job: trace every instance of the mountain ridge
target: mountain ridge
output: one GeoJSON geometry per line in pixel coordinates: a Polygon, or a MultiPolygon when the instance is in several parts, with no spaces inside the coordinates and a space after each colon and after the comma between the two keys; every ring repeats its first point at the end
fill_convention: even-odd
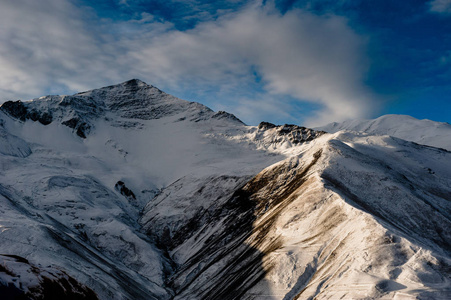
{"type": "MultiPolygon", "coordinates": [[[[44,271],[61,270],[52,280],[61,285],[66,275],[76,281],[74,291],[87,287],[100,299],[331,299],[337,298],[376,299],[421,298],[448,299],[451,294],[451,203],[451,152],[418,144],[394,137],[366,132],[340,131],[332,134],[295,125],[275,125],[264,121],[258,126],[247,126],[227,112],[214,112],[202,105],[178,99],[140,81],[132,80],[121,84],[67,96],[48,96],[24,105],[26,111],[12,118],[2,107],[0,114],[0,253],[17,256],[44,271]],[[38,120],[46,112],[51,112],[52,122],[44,124],[38,120]],[[82,137],[78,133],[81,122],[89,124],[82,137]],[[73,127],[63,123],[74,118],[80,119],[73,127]],[[92,107],[86,104],[101,103],[92,107]]],[[[19,277],[29,266],[13,269],[15,277],[0,268],[0,287],[34,299],[40,299],[35,287],[45,283],[37,277],[33,287],[19,277]]]]}
{"type": "Polygon", "coordinates": [[[327,132],[334,133],[341,130],[345,130],[360,131],[372,134],[383,135],[389,135],[417,143],[445,149],[451,152],[451,141],[446,137],[449,137],[451,133],[451,124],[444,122],[438,122],[426,119],[420,120],[407,115],[392,115],[384,115],[376,119],[364,120],[352,120],[339,123],[334,122],[320,127],[316,127],[317,130],[323,130],[327,132]]]}
{"type": "Polygon", "coordinates": [[[243,122],[231,114],[224,112],[215,113],[207,107],[199,103],[186,101],[165,93],[157,88],[138,79],[133,79],[122,83],[78,93],[71,96],[45,96],[24,102],[20,101],[7,101],[0,106],[1,110],[10,116],[23,122],[27,120],[37,121],[44,125],[48,125],[54,121],[58,121],[62,124],[74,130],[79,137],[85,138],[92,128],[94,120],[100,118],[148,120],[171,116],[183,112],[187,112],[183,118],[188,118],[193,121],[199,121],[213,118],[233,121],[243,124],[243,122]]]}

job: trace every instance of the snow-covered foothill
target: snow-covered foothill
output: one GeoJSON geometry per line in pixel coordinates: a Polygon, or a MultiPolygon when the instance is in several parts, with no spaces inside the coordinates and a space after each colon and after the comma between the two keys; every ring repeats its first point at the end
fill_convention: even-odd
{"type": "Polygon", "coordinates": [[[334,122],[314,129],[334,133],[343,130],[348,130],[360,132],[364,132],[375,135],[388,135],[421,144],[446,149],[451,152],[451,124],[444,122],[437,122],[425,119],[421,120],[415,118],[407,115],[384,115],[376,119],[366,120],[351,120],[338,123],[334,122]]]}

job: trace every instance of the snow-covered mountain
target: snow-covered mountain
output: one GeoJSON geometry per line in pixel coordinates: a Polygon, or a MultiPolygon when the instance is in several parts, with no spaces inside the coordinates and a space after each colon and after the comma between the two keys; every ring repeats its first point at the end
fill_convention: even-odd
{"type": "Polygon", "coordinates": [[[21,295],[33,299],[51,297],[77,299],[295,299],[450,299],[451,292],[451,153],[443,149],[426,146],[389,136],[344,131],[331,134],[294,125],[278,126],[264,122],[257,126],[247,126],[234,116],[225,112],[214,112],[201,104],[177,99],[137,79],[120,84],[69,96],[48,96],[25,102],[6,102],[0,108],[0,293],[5,300],[21,295]]]}
{"type": "Polygon", "coordinates": [[[318,130],[323,130],[327,132],[334,133],[343,130],[347,130],[361,132],[365,132],[374,135],[388,135],[425,145],[442,148],[451,151],[451,125],[448,123],[431,121],[426,119],[420,120],[407,115],[384,115],[376,119],[368,120],[351,120],[340,123],[333,122],[325,126],[316,128],[318,130]]]}

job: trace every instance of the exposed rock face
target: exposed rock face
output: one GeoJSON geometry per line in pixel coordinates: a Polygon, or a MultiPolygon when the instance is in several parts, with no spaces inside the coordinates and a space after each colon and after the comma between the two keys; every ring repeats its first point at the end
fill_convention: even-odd
{"type": "Polygon", "coordinates": [[[44,267],[33,265],[25,258],[14,255],[0,255],[1,262],[0,267],[0,292],[1,298],[5,300],[26,299],[31,299],[42,300],[46,299],[93,300],[98,300],[97,296],[92,290],[76,281],[73,277],[69,276],[65,272],[53,267],[44,267]]]}
{"type": "Polygon", "coordinates": [[[29,120],[40,123],[44,125],[48,125],[55,121],[57,121],[73,130],[80,138],[85,138],[89,132],[91,127],[90,123],[92,120],[101,116],[103,111],[102,106],[96,103],[83,98],[68,96],[48,96],[27,102],[17,101],[9,101],[2,104],[0,109],[8,115],[23,122],[29,120]]]}
{"type": "Polygon", "coordinates": [[[302,143],[311,141],[327,132],[322,131],[318,131],[308,128],[300,126],[287,124],[278,126],[268,122],[261,122],[258,126],[253,138],[259,143],[266,144],[267,146],[271,145],[278,146],[284,145],[286,147],[291,147],[302,143]]]}
{"type": "Polygon", "coordinates": [[[86,138],[86,135],[87,133],[91,127],[91,126],[84,122],[78,118],[75,117],[75,118],[70,119],[62,122],[61,124],[66,125],[66,126],[75,130],[77,135],[82,138],[86,138]]]}
{"type": "Polygon", "coordinates": [[[125,186],[124,182],[120,181],[118,181],[115,185],[115,189],[118,191],[124,196],[128,199],[133,200],[131,199],[136,200],[136,197],[134,193],[129,189],[125,186]]]}
{"type": "Polygon", "coordinates": [[[27,109],[23,103],[23,102],[19,100],[17,101],[8,101],[2,104],[1,109],[2,110],[14,118],[24,121],[28,118],[28,113],[27,109]]]}
{"type": "Polygon", "coordinates": [[[234,121],[242,125],[244,125],[244,123],[234,115],[226,112],[224,111],[219,111],[213,115],[212,118],[215,119],[225,119],[234,121]]]}

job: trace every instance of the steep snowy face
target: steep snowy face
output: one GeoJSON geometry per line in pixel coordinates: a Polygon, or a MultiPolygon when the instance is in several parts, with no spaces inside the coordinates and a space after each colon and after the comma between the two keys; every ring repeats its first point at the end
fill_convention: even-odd
{"type": "Polygon", "coordinates": [[[213,116],[213,111],[206,107],[198,103],[185,101],[163,92],[157,88],[147,84],[137,79],[134,79],[123,83],[77,94],[73,97],[88,99],[92,99],[93,102],[98,103],[109,111],[122,118],[149,120],[172,116],[183,112],[194,121],[213,116]]]}
{"type": "Polygon", "coordinates": [[[147,120],[159,119],[181,114],[180,120],[200,121],[212,118],[219,119],[225,119],[238,124],[243,124],[240,120],[230,114],[223,112],[215,113],[204,105],[179,99],[139,80],[135,79],[120,84],[84,92],[69,96],[47,96],[24,102],[20,101],[7,101],[0,108],[3,112],[12,117],[23,122],[27,120],[47,125],[53,122],[57,122],[70,128],[80,137],[85,138],[91,131],[96,120],[103,119],[122,126],[139,126],[140,122],[120,122],[124,119],[147,120]]]}
{"type": "Polygon", "coordinates": [[[0,126],[0,154],[19,157],[28,157],[31,153],[31,149],[27,143],[22,139],[18,137],[11,134],[0,126]]]}
{"type": "Polygon", "coordinates": [[[451,151],[451,125],[447,123],[437,122],[429,120],[419,120],[410,116],[404,115],[385,115],[376,119],[370,120],[353,120],[340,123],[335,122],[315,129],[333,133],[343,130],[348,130],[360,132],[365,132],[370,134],[383,135],[388,135],[425,145],[442,148],[451,151]]]}

